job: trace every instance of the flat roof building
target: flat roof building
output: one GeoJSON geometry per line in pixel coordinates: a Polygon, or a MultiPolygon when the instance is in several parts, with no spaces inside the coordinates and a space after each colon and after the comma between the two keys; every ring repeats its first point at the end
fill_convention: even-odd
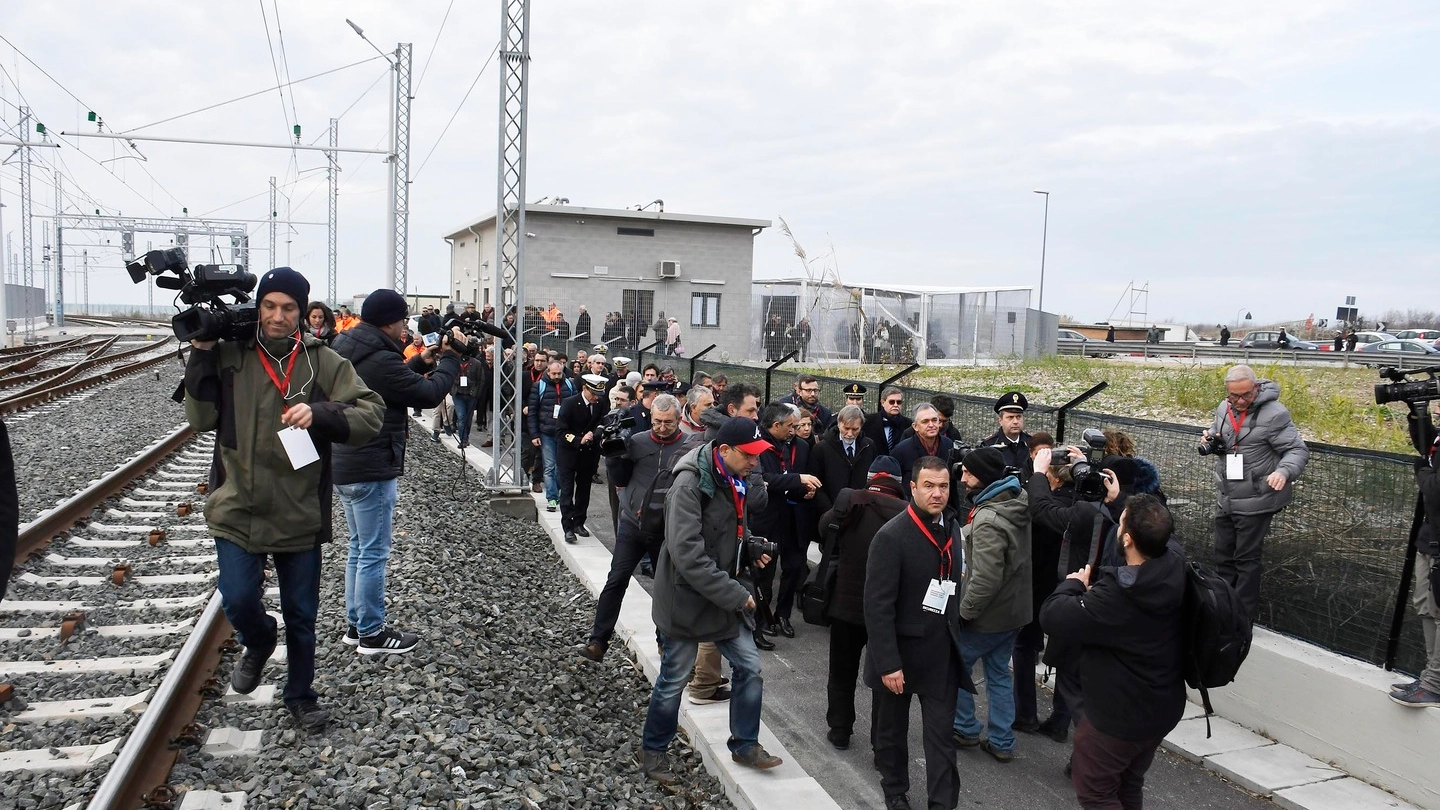
{"type": "MultiPolygon", "coordinates": [[[[591,319],[590,345],[610,340],[612,349],[649,346],[655,339],[652,326],[662,313],[677,319],[686,351],[692,355],[714,342],[718,348],[708,356],[736,360],[747,358],[751,327],[751,286],[754,237],[772,224],[767,220],[559,205],[526,205],[523,306],[547,307],[554,302],[576,335],[579,307],[584,305],[591,319]],[[606,314],[620,312],[623,323],[606,331],[606,314]]],[[[450,290],[457,302],[475,301],[481,310],[490,300],[496,250],[494,212],[444,234],[451,247],[450,290]]]]}

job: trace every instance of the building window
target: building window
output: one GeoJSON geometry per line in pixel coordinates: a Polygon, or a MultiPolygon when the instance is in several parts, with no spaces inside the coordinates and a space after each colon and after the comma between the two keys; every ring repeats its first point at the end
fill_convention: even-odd
{"type": "Polygon", "coordinates": [[[651,329],[655,316],[653,290],[631,289],[623,289],[622,294],[622,316],[626,324],[630,345],[636,349],[650,343],[646,336],[651,329]]]}
{"type": "Polygon", "coordinates": [[[707,327],[718,328],[720,324],[719,317],[721,295],[717,293],[692,293],[691,327],[707,327]]]}
{"type": "Polygon", "coordinates": [[[616,231],[618,235],[631,236],[654,237],[655,233],[653,228],[617,227],[616,231]]]}

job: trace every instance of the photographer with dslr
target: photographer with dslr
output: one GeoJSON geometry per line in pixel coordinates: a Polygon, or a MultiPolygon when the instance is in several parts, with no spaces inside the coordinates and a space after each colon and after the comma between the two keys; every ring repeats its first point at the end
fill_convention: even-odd
{"type": "Polygon", "coordinates": [[[587,374],[582,376],[583,384],[580,393],[565,399],[560,406],[556,421],[558,443],[556,456],[559,479],[559,505],[565,542],[575,544],[578,536],[590,537],[590,531],[585,527],[593,479],[598,470],[601,440],[596,431],[609,410],[605,395],[607,379],[599,375],[587,374]]]}
{"type": "Polygon", "coordinates": [[[646,777],[667,785],[677,778],[669,769],[666,749],[677,733],[680,696],[694,666],[699,642],[713,642],[732,666],[729,746],[734,762],[761,770],[779,766],[782,760],[768,753],[758,741],[763,691],[760,657],[751,632],[756,601],[752,593],[752,569],[763,569],[772,559],[763,539],[750,536],[746,500],[758,454],[769,452],[770,445],[750,418],[733,417],[720,428],[717,440],[700,445],[679,459],[665,510],[665,541],[661,548],[653,591],[652,616],[662,639],[662,660],[649,701],[643,733],[641,765],[646,777]]]}
{"type": "Polygon", "coordinates": [[[1231,366],[1225,377],[1226,397],[1217,407],[1211,427],[1201,433],[1200,455],[1214,455],[1217,492],[1214,544],[1217,572],[1235,587],[1252,623],[1257,618],[1262,574],[1262,545],[1276,513],[1291,503],[1294,481],[1301,475],[1310,455],[1286,407],[1279,402],[1280,386],[1273,381],[1259,379],[1248,365],[1231,366]]]}
{"type": "Polygon", "coordinates": [[[277,643],[277,624],[262,604],[266,556],[271,556],[278,579],[288,655],[283,702],[305,731],[322,729],[330,718],[313,689],[316,619],[319,605],[321,544],[331,538],[331,443],[364,444],[379,432],[385,403],[365,386],[347,361],[301,329],[301,315],[308,302],[309,284],[297,271],[282,267],[266,272],[257,289],[258,319],[249,338],[216,342],[214,334],[195,338],[187,361],[183,384],[186,419],[195,431],[216,431],[215,454],[211,467],[205,517],[215,543],[224,612],[247,649],[232,673],[234,691],[248,695],[260,685],[265,665],[277,643]]]}
{"type": "Polygon", "coordinates": [[[651,430],[633,434],[624,440],[620,452],[607,458],[607,476],[612,487],[619,488],[619,514],[610,570],[598,601],[594,625],[581,654],[589,660],[600,661],[607,650],[628,584],[634,571],[643,558],[657,559],[663,539],[665,501],[673,481],[673,471],[676,461],[693,446],[679,429],[682,407],[674,395],[662,394],[652,402],[651,430]]]}
{"type": "Polygon", "coordinates": [[[403,475],[408,431],[407,408],[432,408],[441,404],[459,376],[460,356],[473,354],[474,349],[457,329],[447,339],[405,362],[399,338],[409,316],[405,298],[393,290],[382,288],[370,293],[362,306],[360,324],[336,337],[333,349],[353,364],[358,376],[385,401],[384,423],[379,435],[361,447],[337,449],[335,456],[335,483],[349,527],[349,553],[346,569],[346,607],[347,629],[343,640],[364,655],[409,653],[418,643],[418,635],[388,627],[385,622],[386,571],[393,542],[392,531],[399,476],[403,475]],[[434,361],[434,370],[425,373],[434,361]]]}

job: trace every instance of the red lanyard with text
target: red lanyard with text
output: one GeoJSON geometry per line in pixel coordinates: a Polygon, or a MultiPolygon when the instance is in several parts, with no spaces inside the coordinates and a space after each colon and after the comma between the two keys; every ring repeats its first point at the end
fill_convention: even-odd
{"type": "Polygon", "coordinates": [[[940,579],[945,580],[950,579],[953,566],[951,551],[953,544],[953,538],[947,535],[947,541],[943,547],[939,544],[926,524],[920,519],[911,504],[907,509],[910,516],[917,526],[940,554],[940,579]]]}
{"type": "Polygon", "coordinates": [[[297,333],[294,347],[292,349],[288,363],[286,367],[283,382],[270,364],[265,352],[257,341],[257,354],[264,369],[272,382],[279,391],[282,402],[282,415],[288,410],[288,403],[284,400],[288,397],[289,386],[295,363],[299,353],[300,338],[297,333]]]}
{"type": "Polygon", "coordinates": [[[1227,416],[1235,434],[1234,449],[1238,450],[1241,430],[1248,415],[1248,411],[1242,411],[1238,420],[1236,420],[1234,408],[1227,404],[1227,416]]]}

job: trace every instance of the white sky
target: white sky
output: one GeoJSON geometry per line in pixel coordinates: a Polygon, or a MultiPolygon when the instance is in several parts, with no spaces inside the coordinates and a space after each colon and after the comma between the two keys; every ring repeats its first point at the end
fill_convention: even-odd
{"type": "MultiPolygon", "coordinates": [[[[535,2],[532,11],[528,199],[565,195],[576,205],[621,208],[663,197],[668,211],[787,220],[812,258],[826,256],[846,282],[1038,284],[1044,188],[1050,195],[1045,308],[1093,321],[1108,318],[1129,283],[1150,284],[1149,320],[1233,321],[1241,308],[1262,322],[1330,316],[1348,294],[1366,311],[1440,307],[1415,295],[1438,267],[1436,193],[1440,188],[1440,8],[1429,2],[1320,0],[1042,3],[878,2],[535,2]]],[[[89,108],[120,132],[276,85],[266,24],[279,61],[278,17],[290,79],[298,79],[376,55],[343,21],[351,17],[382,50],[414,42],[410,280],[420,292],[443,291],[449,251],[440,234],[494,208],[498,74],[491,63],[442,140],[440,134],[498,40],[498,2],[277,0],[0,3],[0,33],[65,88],[0,41],[0,113],[9,139],[23,102],[55,133],[83,129],[89,108]]],[[[133,160],[118,142],[67,138],[60,151],[69,211],[165,217],[181,214],[265,218],[269,175],[280,177],[292,219],[324,222],[326,194],[322,154],[139,143],[149,162],[133,160]]],[[[379,58],[348,70],[257,97],[136,132],[169,137],[287,142],[290,109],[303,125],[303,142],[324,141],[329,117],[341,115],[341,146],[375,149],[388,139],[389,75],[379,58]]],[[[384,281],[386,173],[379,157],[343,156],[339,263],[342,295],[367,292],[384,281]]],[[[90,245],[93,302],[142,302],[120,267],[117,235],[68,234],[67,267],[90,245]]],[[[324,294],[325,228],[304,226],[281,238],[280,261],[301,269],[324,294]]],[[[777,227],[756,239],[758,277],[798,275],[801,265],[777,227]]],[[[18,170],[0,167],[4,228],[20,251],[18,170]]],[[[54,150],[36,150],[36,212],[52,212],[54,150]]],[[[251,264],[268,266],[266,225],[253,224],[251,264]]]]}

